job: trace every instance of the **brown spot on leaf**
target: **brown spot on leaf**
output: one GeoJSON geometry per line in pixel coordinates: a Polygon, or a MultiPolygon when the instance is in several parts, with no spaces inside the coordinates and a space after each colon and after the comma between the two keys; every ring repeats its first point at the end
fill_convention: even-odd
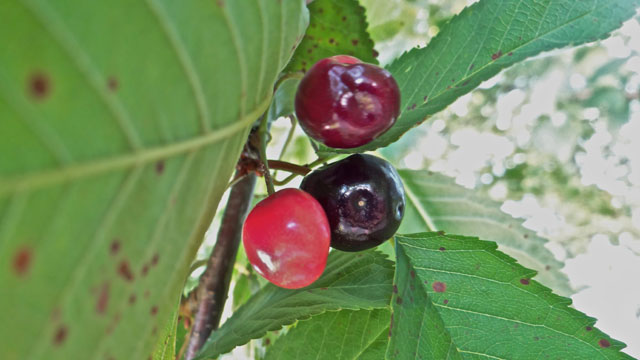
{"type": "Polygon", "coordinates": [[[39,72],[34,72],[30,77],[28,81],[28,90],[31,96],[37,100],[43,100],[50,94],[51,88],[51,82],[49,78],[45,73],[39,72]]]}
{"type": "Polygon", "coordinates": [[[119,83],[117,78],[113,76],[112,76],[108,78],[107,82],[107,86],[109,90],[114,92],[117,91],[118,87],[119,87],[119,83]]]}
{"type": "Polygon", "coordinates": [[[393,287],[393,292],[397,294],[398,293],[398,289],[397,285],[394,284],[393,287]]]}
{"type": "Polygon", "coordinates": [[[401,297],[397,297],[396,299],[396,303],[399,305],[401,305],[403,303],[403,299],[401,297]]]}
{"type": "Polygon", "coordinates": [[[587,331],[591,331],[593,328],[590,326],[586,326],[585,330],[587,331]]]}
{"type": "Polygon", "coordinates": [[[100,287],[100,288],[97,295],[96,304],[95,308],[97,313],[101,315],[105,313],[107,309],[109,300],[109,284],[106,280],[100,287]]]}
{"type": "Polygon", "coordinates": [[[31,248],[25,246],[21,246],[16,252],[13,257],[12,267],[16,275],[20,277],[23,277],[27,275],[31,267],[33,258],[33,252],[31,248]]]}
{"type": "Polygon", "coordinates": [[[520,279],[520,283],[524,285],[529,285],[530,281],[529,279],[523,278],[524,279],[520,279]]]}
{"type": "Polygon", "coordinates": [[[439,293],[447,291],[446,290],[446,284],[442,282],[437,281],[432,284],[432,287],[434,291],[439,293]]]}
{"type": "Polygon", "coordinates": [[[598,342],[599,346],[603,348],[607,348],[611,345],[609,341],[605,339],[600,339],[598,342]]]}
{"type": "Polygon", "coordinates": [[[157,253],[155,254],[154,254],[152,258],[150,263],[152,267],[156,266],[158,263],[159,259],[159,255],[157,253]]]}
{"type": "Polygon", "coordinates": [[[411,270],[410,273],[411,278],[414,279],[416,275],[415,271],[413,270],[411,270]]]}
{"type": "Polygon", "coordinates": [[[509,52],[508,55],[508,56],[512,56],[513,54],[513,52],[509,52]]]}
{"type": "Polygon", "coordinates": [[[128,303],[131,305],[135,304],[137,298],[135,294],[131,294],[128,299],[128,303]]]}
{"type": "Polygon", "coordinates": [[[439,251],[445,251],[446,250],[445,247],[441,247],[440,246],[439,251]]]}
{"type": "Polygon", "coordinates": [[[117,270],[119,275],[126,280],[126,281],[131,282],[134,280],[134,276],[127,260],[122,260],[119,265],[117,270]]]}
{"type": "Polygon", "coordinates": [[[348,19],[347,18],[346,16],[342,16],[341,20],[344,22],[348,19]]]}
{"type": "Polygon", "coordinates": [[[438,233],[437,234],[441,236],[444,236],[445,234],[445,232],[441,230],[436,232],[438,233]]]}
{"type": "Polygon", "coordinates": [[[157,315],[158,311],[158,307],[157,306],[153,306],[150,311],[150,314],[153,316],[157,315]]]}
{"type": "Polygon", "coordinates": [[[470,71],[474,68],[474,64],[471,64],[469,68],[470,71]]]}
{"type": "Polygon", "coordinates": [[[158,175],[161,175],[164,171],[165,167],[165,163],[163,160],[159,160],[155,165],[155,170],[158,175]]]}
{"type": "Polygon", "coordinates": [[[376,58],[380,55],[379,54],[375,49],[373,50],[372,51],[372,55],[375,59],[376,58]]]}
{"type": "Polygon", "coordinates": [[[353,39],[351,42],[353,46],[357,46],[359,42],[358,39],[353,39]]]}
{"type": "Polygon", "coordinates": [[[119,251],[121,247],[121,244],[119,240],[120,239],[114,238],[110,246],[110,254],[112,255],[116,255],[119,251]]]}
{"type": "Polygon", "coordinates": [[[62,345],[65,341],[68,335],[68,328],[64,325],[60,325],[56,330],[54,334],[53,340],[53,344],[54,346],[58,346],[62,345]]]}
{"type": "Polygon", "coordinates": [[[502,56],[502,52],[500,49],[499,51],[491,55],[492,60],[496,60],[502,56]]]}
{"type": "Polygon", "coordinates": [[[443,302],[445,305],[448,304],[449,300],[448,302],[448,299],[444,299],[443,302]]]}
{"type": "Polygon", "coordinates": [[[332,38],[329,38],[328,42],[331,44],[332,44],[336,41],[332,38]]]}
{"type": "Polygon", "coordinates": [[[146,264],[144,264],[141,270],[141,274],[143,277],[146,276],[149,270],[149,266],[146,264]]]}

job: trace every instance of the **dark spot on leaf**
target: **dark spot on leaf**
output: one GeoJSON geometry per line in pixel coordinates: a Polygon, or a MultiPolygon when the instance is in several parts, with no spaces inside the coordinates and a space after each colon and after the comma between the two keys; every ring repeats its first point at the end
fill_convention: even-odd
{"type": "Polygon", "coordinates": [[[269,338],[266,338],[264,344],[265,346],[269,346],[271,342],[269,338]]]}
{"type": "Polygon", "coordinates": [[[499,51],[491,55],[492,60],[496,60],[502,56],[502,52],[500,49],[499,51]]]}
{"type": "Polygon", "coordinates": [[[318,44],[314,44],[313,46],[314,50],[316,47],[317,49],[319,45],[318,44]]]}
{"type": "Polygon", "coordinates": [[[53,344],[54,346],[58,346],[62,345],[65,341],[67,337],[68,333],[68,328],[64,325],[60,325],[56,330],[54,334],[53,340],[53,344]]]}
{"type": "Polygon", "coordinates": [[[346,18],[348,17],[344,16],[340,19],[344,22],[348,19],[346,18]]]}
{"type": "Polygon", "coordinates": [[[153,306],[151,309],[150,313],[153,317],[154,316],[156,315],[158,311],[158,307],[157,306],[153,306]]]}
{"type": "Polygon", "coordinates": [[[513,52],[509,52],[508,55],[508,56],[512,56],[513,54],[513,52]]]}
{"type": "Polygon", "coordinates": [[[125,280],[130,282],[134,280],[134,276],[127,260],[122,260],[119,265],[117,271],[118,269],[118,274],[125,279],[125,280]]]}
{"type": "Polygon", "coordinates": [[[141,270],[141,274],[143,277],[146,276],[149,270],[149,266],[146,264],[144,264],[141,270]]]}
{"type": "Polygon", "coordinates": [[[24,246],[17,250],[13,257],[12,267],[17,276],[22,277],[27,275],[32,265],[33,253],[32,249],[24,246]]]}
{"type": "Polygon", "coordinates": [[[375,49],[373,50],[372,51],[372,56],[375,58],[377,58],[379,54],[375,49]]]}
{"type": "Polygon", "coordinates": [[[158,175],[161,175],[164,171],[165,167],[165,163],[163,160],[159,160],[155,165],[155,170],[158,175]]]}
{"type": "Polygon", "coordinates": [[[462,86],[465,86],[469,84],[470,80],[466,80],[466,81],[462,83],[462,86]]]}
{"type": "Polygon", "coordinates": [[[445,305],[448,304],[449,300],[448,302],[448,299],[444,299],[443,302],[445,305]]]}
{"type": "Polygon", "coordinates": [[[328,40],[330,44],[332,44],[336,41],[332,38],[331,38],[328,40]]]}
{"type": "Polygon", "coordinates": [[[410,109],[413,110],[416,108],[416,104],[415,103],[411,105],[410,109]]]}
{"type": "Polygon", "coordinates": [[[393,292],[397,294],[398,293],[398,289],[397,285],[394,284],[393,287],[393,292]]]}
{"type": "Polygon", "coordinates": [[[444,236],[445,234],[445,232],[441,230],[436,232],[438,233],[437,234],[441,236],[444,236]]]}
{"type": "Polygon", "coordinates": [[[325,11],[321,8],[318,8],[317,12],[318,10],[318,13],[322,13],[325,11]]]}
{"type": "Polygon", "coordinates": [[[522,40],[522,36],[518,36],[520,37],[517,39],[522,40]]]}
{"type": "Polygon", "coordinates": [[[427,102],[428,96],[424,96],[423,100],[425,101],[423,102],[427,102]]]}
{"type": "Polygon", "coordinates": [[[526,239],[529,237],[528,233],[527,235],[526,233],[523,237],[526,239]]]}
{"type": "Polygon", "coordinates": [[[119,251],[121,247],[121,244],[119,240],[120,239],[114,238],[110,246],[110,254],[112,255],[116,255],[119,251]]]}
{"type": "Polygon", "coordinates": [[[469,68],[470,71],[474,68],[474,64],[471,64],[469,68]]]}
{"type": "Polygon", "coordinates": [[[551,266],[550,265],[546,265],[545,267],[545,271],[546,269],[547,271],[551,269],[551,266]]]}
{"type": "Polygon", "coordinates": [[[445,251],[446,250],[445,247],[440,247],[439,250],[441,251],[445,251]]]}
{"type": "Polygon", "coordinates": [[[107,85],[108,89],[114,92],[117,91],[119,84],[118,79],[113,76],[110,76],[107,81],[107,85]]]}
{"type": "Polygon", "coordinates": [[[49,94],[51,89],[51,83],[49,77],[45,74],[41,72],[36,72],[29,77],[28,83],[28,87],[30,95],[37,100],[42,100],[46,98],[49,94]]]}
{"type": "Polygon", "coordinates": [[[439,72],[437,72],[436,71],[435,76],[439,76],[439,72]]]}
{"type": "Polygon", "coordinates": [[[524,279],[520,279],[520,283],[524,285],[529,285],[530,281],[529,279],[523,278],[524,279]]]}
{"type": "Polygon", "coordinates": [[[351,42],[353,46],[357,46],[359,42],[358,39],[353,39],[351,42]]]}
{"type": "Polygon", "coordinates": [[[128,303],[131,305],[135,304],[137,298],[135,294],[132,294],[129,296],[128,303]]]}
{"type": "Polygon", "coordinates": [[[391,337],[392,335],[393,321],[394,323],[394,316],[392,312],[390,322],[389,332],[388,336],[391,337]]]}
{"type": "Polygon", "coordinates": [[[156,254],[154,254],[151,260],[151,266],[153,267],[157,265],[159,260],[159,256],[156,252],[156,254]]]}
{"type": "Polygon", "coordinates": [[[537,336],[535,336],[534,339],[536,341],[538,341],[540,338],[537,336]]]}
{"type": "Polygon", "coordinates": [[[99,291],[97,296],[95,310],[96,308],[96,313],[100,314],[101,315],[105,313],[107,309],[109,300],[109,284],[106,280],[100,287],[99,291]]]}
{"type": "Polygon", "coordinates": [[[401,305],[403,303],[403,299],[401,297],[397,297],[396,299],[396,303],[399,305],[401,305]]]}
{"type": "Polygon", "coordinates": [[[414,279],[416,275],[415,271],[411,270],[410,273],[411,278],[414,279]]]}
{"type": "Polygon", "coordinates": [[[587,331],[591,331],[593,328],[590,326],[586,326],[585,330],[587,331]]]}
{"type": "Polygon", "coordinates": [[[322,290],[328,290],[328,287],[321,287],[323,288],[319,288],[322,290]]]}
{"type": "Polygon", "coordinates": [[[220,7],[224,7],[224,1],[222,0],[216,0],[217,6],[220,7]]]}
{"type": "Polygon", "coordinates": [[[447,291],[446,290],[446,285],[445,283],[436,281],[432,285],[432,287],[434,291],[439,293],[447,291]]]}
{"type": "Polygon", "coordinates": [[[310,54],[312,53],[313,49],[309,48],[308,50],[307,48],[307,53],[310,54]]]}
{"type": "Polygon", "coordinates": [[[600,347],[605,348],[607,348],[611,345],[609,341],[605,339],[600,339],[598,343],[600,347]]]}

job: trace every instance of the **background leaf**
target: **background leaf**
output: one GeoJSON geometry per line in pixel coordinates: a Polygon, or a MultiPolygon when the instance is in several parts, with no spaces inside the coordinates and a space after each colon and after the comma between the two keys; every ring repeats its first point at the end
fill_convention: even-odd
{"type": "Polygon", "coordinates": [[[280,359],[301,359],[310,354],[316,354],[316,359],[338,360],[347,359],[360,359],[365,352],[372,358],[383,359],[386,348],[386,343],[389,326],[390,309],[377,309],[375,310],[361,310],[355,311],[345,310],[334,312],[328,312],[297,323],[294,327],[288,330],[287,334],[279,338],[273,346],[269,348],[266,354],[265,360],[280,359]],[[382,348],[378,342],[378,338],[383,338],[384,342],[382,348]],[[375,352],[378,357],[373,357],[375,352]]]}
{"type": "Polygon", "coordinates": [[[421,232],[425,230],[452,232],[468,236],[476,236],[486,239],[492,239],[498,243],[501,250],[516,258],[525,266],[538,271],[536,279],[564,295],[570,295],[572,291],[565,274],[560,271],[563,266],[544,245],[547,240],[537,236],[534,232],[523,227],[521,220],[516,219],[500,210],[500,204],[476,191],[467,189],[455,183],[452,178],[427,171],[404,170],[398,170],[405,187],[407,201],[405,215],[398,233],[410,233],[421,232]]]}
{"type": "Polygon", "coordinates": [[[158,335],[173,314],[191,262],[216,209],[252,123],[267,109],[276,77],[289,58],[309,19],[303,1],[193,1],[186,3],[160,0],[99,2],[26,0],[5,2],[0,5],[0,148],[0,266],[0,312],[0,347],[3,359],[138,359],[150,356],[158,335]]]}
{"type": "Polygon", "coordinates": [[[359,4],[357,0],[316,0],[309,4],[310,23],[306,33],[295,53],[285,72],[306,71],[320,59],[340,54],[355,56],[364,62],[377,64],[374,51],[374,45],[367,32],[367,23],[364,10],[359,4]]]}
{"type": "Polygon", "coordinates": [[[393,127],[377,139],[362,147],[343,150],[332,149],[324,146],[320,147],[320,152],[356,153],[375,149],[390,144],[411,128],[425,120],[428,116],[438,112],[506,67],[542,52],[567,46],[573,46],[605,38],[625,21],[634,15],[640,0],[588,0],[584,1],[562,0],[529,1],[509,0],[482,0],[465,9],[451,20],[425,48],[412,50],[404,54],[387,67],[397,80],[402,96],[401,116],[393,127]]]}
{"type": "Polygon", "coordinates": [[[620,351],[625,345],[612,339],[593,327],[595,320],[569,307],[571,300],[553,294],[549,289],[532,280],[535,272],[518,265],[515,260],[498,251],[495,243],[464,237],[423,233],[396,237],[397,263],[396,281],[397,291],[392,301],[394,318],[390,347],[387,354],[392,358],[414,357],[413,351],[430,348],[419,353],[426,359],[442,359],[436,352],[443,354],[457,350],[458,358],[474,358],[524,359],[543,358],[580,359],[632,359],[620,351]],[[403,309],[423,306],[430,310],[419,317],[417,312],[403,309]],[[442,321],[429,321],[435,314],[434,308],[442,321]],[[399,325],[395,314],[402,315],[403,325],[399,325]]]}
{"type": "Polygon", "coordinates": [[[298,320],[327,311],[345,309],[351,310],[384,308],[388,307],[391,293],[391,284],[393,276],[393,263],[380,253],[373,250],[356,253],[336,251],[330,253],[325,272],[316,282],[305,288],[293,290],[283,289],[271,284],[266,285],[245,304],[211,336],[202,349],[199,359],[213,358],[253,339],[261,337],[268,331],[277,330],[298,320]]]}

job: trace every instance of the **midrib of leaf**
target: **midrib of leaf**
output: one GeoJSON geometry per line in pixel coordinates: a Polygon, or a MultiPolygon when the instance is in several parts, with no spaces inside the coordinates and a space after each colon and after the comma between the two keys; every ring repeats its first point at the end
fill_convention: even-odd
{"type": "Polygon", "coordinates": [[[185,48],[175,27],[170,18],[158,4],[156,0],[146,0],[145,3],[153,15],[157,20],[170,45],[170,48],[173,49],[191,88],[197,107],[203,134],[211,131],[211,127],[209,123],[210,116],[208,106],[205,99],[204,92],[200,79],[193,62],[191,56],[185,48]]]}
{"type": "MultiPolygon", "coordinates": [[[[539,40],[545,36],[557,31],[574,22],[589,15],[595,11],[609,7],[606,5],[599,8],[595,7],[588,12],[571,19],[564,23],[544,33],[540,34],[538,29],[536,36],[520,45],[510,49],[505,49],[502,53],[514,52],[534,42],[539,40]]],[[[460,84],[464,83],[464,81],[477,74],[491,65],[496,61],[491,61],[482,66],[475,68],[473,72],[464,76],[459,80],[451,85],[452,88],[460,84]]],[[[420,87],[418,86],[410,98],[411,99],[414,97],[420,87]]],[[[484,47],[480,46],[474,57],[475,58],[484,47]]],[[[436,99],[446,92],[442,91],[435,95],[436,99]]],[[[454,59],[464,50],[463,46],[454,58],[454,59]]],[[[427,98],[431,99],[431,93],[435,87],[434,85],[427,98]]],[[[449,70],[453,63],[453,60],[447,69],[443,74],[449,70]]],[[[432,72],[425,73],[425,80],[432,72]]],[[[540,27],[543,25],[544,15],[540,22],[540,27]]],[[[417,108],[425,107],[427,103],[424,103],[417,108]]],[[[545,15],[548,11],[549,6],[546,6],[545,15]]],[[[486,36],[483,42],[486,42],[486,36]]]]}
{"type": "Polygon", "coordinates": [[[71,180],[152,162],[165,158],[199,149],[228,138],[235,134],[244,130],[260,116],[268,107],[271,99],[270,95],[254,110],[231,124],[204,135],[199,136],[185,141],[172,144],[143,150],[134,153],[77,165],[2,179],[0,179],[0,197],[15,192],[29,190],[71,180]]]}
{"type": "MultiPolygon", "coordinates": [[[[123,132],[132,150],[137,151],[143,148],[141,139],[136,129],[133,125],[132,121],[128,112],[118,98],[107,93],[107,89],[102,86],[104,82],[92,61],[86,54],[75,40],[55,11],[43,2],[37,2],[33,0],[18,1],[50,34],[58,43],[66,53],[82,75],[84,79],[103,102],[123,132]]],[[[0,197],[2,194],[0,188],[0,197]]]]}

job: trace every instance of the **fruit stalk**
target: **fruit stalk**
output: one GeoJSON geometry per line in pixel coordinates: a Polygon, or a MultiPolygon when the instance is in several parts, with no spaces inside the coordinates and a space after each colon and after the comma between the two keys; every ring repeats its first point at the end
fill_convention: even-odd
{"type": "Polygon", "coordinates": [[[223,215],[215,246],[208,261],[207,267],[200,279],[196,294],[198,303],[186,352],[185,359],[190,360],[194,358],[213,330],[217,329],[227,296],[232,271],[240,243],[242,227],[253,197],[253,192],[256,182],[256,173],[249,173],[232,186],[227,206],[223,215]]]}

